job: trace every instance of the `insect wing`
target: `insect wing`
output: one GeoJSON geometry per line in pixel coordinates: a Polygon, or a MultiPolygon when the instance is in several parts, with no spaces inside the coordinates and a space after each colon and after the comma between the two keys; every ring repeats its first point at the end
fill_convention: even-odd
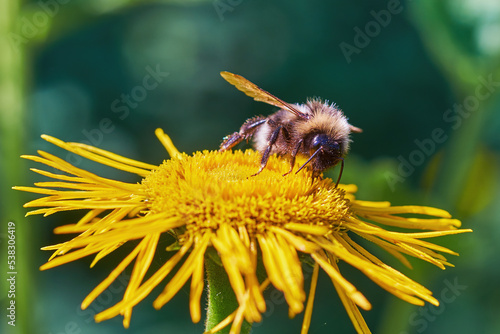
{"type": "Polygon", "coordinates": [[[350,130],[351,132],[358,133],[362,133],[363,131],[362,129],[357,127],[350,124],[349,123],[350,130]]]}
{"type": "Polygon", "coordinates": [[[301,112],[287,103],[266,91],[262,89],[253,83],[241,76],[228,72],[224,71],[220,73],[223,78],[238,89],[244,93],[248,96],[252,97],[256,101],[260,101],[280,108],[285,109],[299,117],[305,119],[309,119],[308,115],[301,112]]]}

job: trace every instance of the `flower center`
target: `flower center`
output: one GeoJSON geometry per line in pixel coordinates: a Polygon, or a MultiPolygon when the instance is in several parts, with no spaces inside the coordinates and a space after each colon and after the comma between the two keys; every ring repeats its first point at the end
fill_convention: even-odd
{"type": "Polygon", "coordinates": [[[288,223],[294,223],[328,225],[338,225],[349,212],[349,200],[344,198],[345,191],[336,187],[330,179],[312,179],[310,171],[304,170],[297,174],[293,173],[283,176],[289,169],[289,161],[272,155],[264,171],[256,176],[252,176],[259,169],[260,153],[249,150],[245,152],[236,151],[196,153],[192,156],[183,155],[182,159],[172,159],[165,162],[142,181],[148,195],[149,208],[153,212],[169,212],[172,217],[178,216],[186,220],[187,228],[216,228],[221,224],[243,224],[251,231],[259,230],[269,224],[282,225],[288,223]]]}

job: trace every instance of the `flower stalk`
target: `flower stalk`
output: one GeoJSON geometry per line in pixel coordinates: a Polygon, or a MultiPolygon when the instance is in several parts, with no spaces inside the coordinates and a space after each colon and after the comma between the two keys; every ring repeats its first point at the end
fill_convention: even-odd
{"type": "MultiPolygon", "coordinates": [[[[226,272],[223,267],[215,252],[211,252],[206,258],[207,290],[207,305],[205,327],[206,331],[208,332],[222,322],[236,310],[239,305],[226,272]]],[[[250,333],[252,326],[248,322],[244,321],[239,334],[245,334],[250,333]]],[[[230,334],[230,327],[225,327],[216,333],[225,334],[230,334]]]]}

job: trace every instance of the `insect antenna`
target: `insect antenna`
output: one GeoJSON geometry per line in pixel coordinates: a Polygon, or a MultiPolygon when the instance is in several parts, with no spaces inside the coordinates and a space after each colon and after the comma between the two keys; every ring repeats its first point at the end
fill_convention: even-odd
{"type": "Polygon", "coordinates": [[[344,167],[344,159],[342,158],[340,158],[341,162],[341,168],[336,184],[335,188],[336,187],[337,187],[341,178],[344,167]]]}
{"type": "Polygon", "coordinates": [[[322,146],[320,146],[309,158],[297,171],[295,174],[296,174],[302,170],[314,157],[318,154],[321,149],[322,151],[322,146]]]}

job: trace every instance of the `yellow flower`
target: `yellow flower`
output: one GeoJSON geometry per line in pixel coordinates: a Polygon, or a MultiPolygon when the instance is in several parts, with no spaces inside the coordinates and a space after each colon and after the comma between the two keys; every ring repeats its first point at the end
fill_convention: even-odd
{"type": "Polygon", "coordinates": [[[261,321],[266,306],[262,291],[270,284],[282,291],[289,307],[289,315],[293,316],[305,310],[303,333],[308,331],[319,267],[328,274],[357,331],[361,333],[370,333],[357,307],[368,311],[372,305],[340,272],[336,262],[343,261],[356,268],[380,286],[403,300],[416,305],[423,305],[425,301],[438,305],[430,291],[380,260],[350,237],[356,235],[376,244],[410,267],[406,254],[431,263],[442,269],[450,265],[442,253],[458,255],[454,252],[423,239],[471,231],[457,229],[461,222],[451,218],[448,212],[436,208],[417,206],[392,206],[387,202],[370,202],[354,199],[355,185],[336,185],[328,178],[312,178],[309,171],[283,177],[289,166],[286,160],[272,156],[263,172],[252,178],[260,156],[256,151],[198,152],[190,156],[177,151],[168,137],[159,128],[156,133],[172,158],[157,166],[131,160],[88,145],[64,142],[49,136],[42,136],[45,140],[66,150],[102,164],[139,175],[143,182],[134,184],[103,178],[74,166],[59,158],[43,151],[38,152],[40,156],[22,156],[64,172],[60,174],[36,169],[32,170],[57,181],[35,183],[35,187],[15,187],[15,189],[46,195],[27,203],[24,207],[43,207],[28,213],[49,215],[61,211],[84,209],[88,211],[77,223],[58,227],[54,233],[78,233],[76,237],[66,242],[42,248],[55,251],[42,270],[52,268],[95,253],[92,265],[128,241],[141,240],[133,250],[83,301],[82,308],[86,308],[135,260],[128,286],[121,301],[95,316],[97,322],[124,315],[123,325],[128,328],[133,308],[172,273],[163,291],[154,302],[154,308],[162,308],[190,279],[190,311],[193,322],[201,320],[200,301],[204,285],[205,255],[215,249],[239,305],[233,313],[209,332],[213,333],[232,323],[231,332],[238,333],[245,318],[250,323],[261,321]],[[155,273],[148,272],[160,240],[167,232],[177,240],[166,250],[174,254],[155,273]],[[301,259],[308,256],[315,265],[307,305],[301,259]],[[257,263],[264,263],[266,278],[258,282],[257,263]],[[400,214],[412,214],[418,217],[409,218],[400,214]],[[396,227],[397,232],[385,228],[396,227]],[[412,232],[399,232],[409,228],[412,232]]]}

